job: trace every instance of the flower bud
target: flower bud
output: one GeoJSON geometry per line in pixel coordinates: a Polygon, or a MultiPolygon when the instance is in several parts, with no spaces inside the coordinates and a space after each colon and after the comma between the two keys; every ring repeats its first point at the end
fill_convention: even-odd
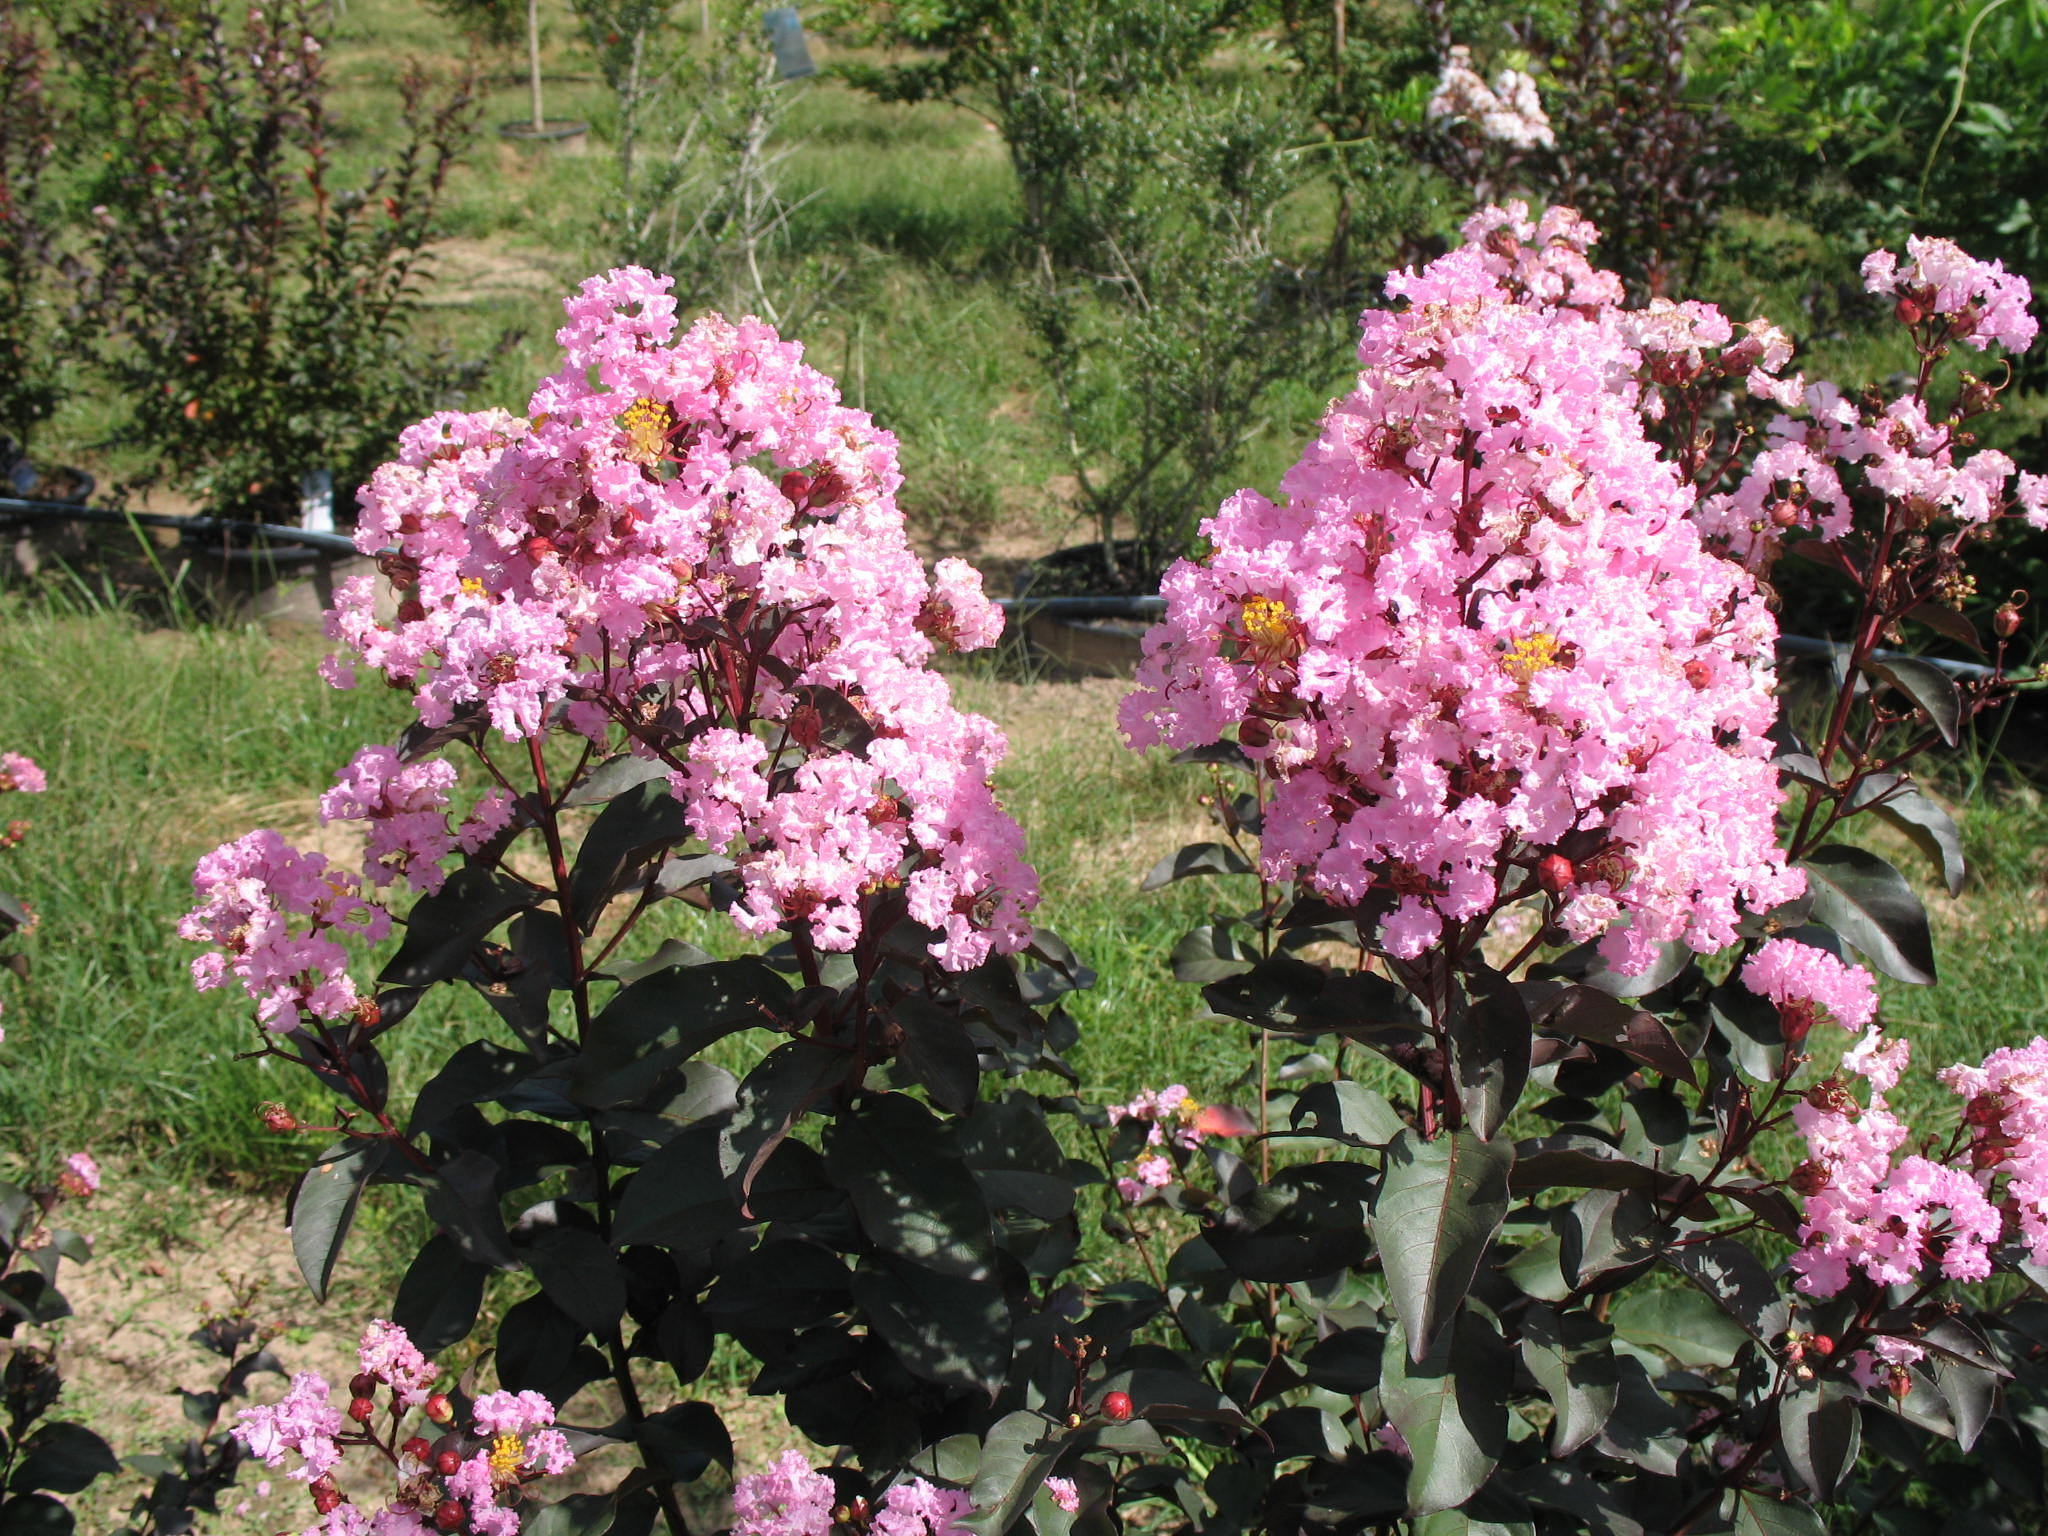
{"type": "Polygon", "coordinates": [[[352,1398],[348,1408],[348,1416],[357,1423],[366,1423],[374,1416],[376,1409],[375,1401],[367,1396],[357,1396],[352,1398]]]}
{"type": "Polygon", "coordinates": [[[276,1133],[286,1133],[298,1130],[299,1125],[294,1115],[282,1105],[274,1103],[265,1103],[258,1110],[266,1130],[276,1133]]]}
{"type": "Polygon", "coordinates": [[[1788,529],[1798,525],[1800,516],[1800,506],[1795,502],[1787,498],[1775,502],[1768,510],[1768,518],[1773,526],[1780,529],[1788,529]]]}
{"type": "Polygon", "coordinates": [[[1825,1334],[1814,1334],[1807,1340],[1807,1345],[1810,1350],[1824,1358],[1831,1356],[1834,1351],[1835,1344],[1832,1338],[1825,1334]]]}
{"type": "Polygon", "coordinates": [[[379,1378],[370,1372],[365,1371],[357,1373],[351,1380],[349,1386],[351,1398],[363,1398],[373,1396],[380,1384],[379,1378]]]}
{"type": "Polygon", "coordinates": [[[1576,883],[1576,871],[1571,860],[1559,853],[1553,852],[1540,859],[1537,868],[1537,880],[1542,889],[1553,895],[1562,895],[1576,883]]]}
{"type": "Polygon", "coordinates": [[[784,474],[780,482],[780,489],[783,496],[793,503],[800,503],[808,496],[811,486],[809,478],[800,471],[793,470],[784,474]]]}
{"type": "Polygon", "coordinates": [[[1682,670],[1687,683],[1697,691],[1704,691],[1712,683],[1712,670],[1710,664],[1703,659],[1695,657],[1687,661],[1682,670]]]}
{"type": "Polygon", "coordinates": [[[1133,1403],[1129,1394],[1121,1391],[1114,1391],[1104,1397],[1101,1404],[1101,1411],[1103,1416],[1113,1421],[1121,1422],[1129,1419],[1133,1412],[1133,1403]]]}
{"type": "Polygon", "coordinates": [[[453,1408],[446,1394],[436,1392],[427,1398],[424,1407],[427,1417],[435,1423],[445,1425],[451,1422],[454,1416],[453,1408]]]}
{"type": "Polygon", "coordinates": [[[401,1448],[402,1453],[423,1465],[427,1464],[431,1451],[430,1443],[422,1437],[414,1436],[405,1441],[401,1448]]]}
{"type": "Polygon", "coordinates": [[[1894,316],[1901,323],[1908,326],[1917,325],[1924,317],[1924,313],[1920,306],[1910,297],[1901,297],[1895,307],[1894,316]]]}
{"type": "Polygon", "coordinates": [[[448,1532],[456,1531],[465,1521],[465,1507],[458,1501],[450,1499],[443,1502],[434,1510],[433,1523],[437,1530],[448,1532]]]}
{"type": "Polygon", "coordinates": [[[1794,1191],[1808,1199],[1829,1187],[1831,1180],[1828,1169],[1822,1164],[1809,1160],[1800,1164],[1790,1175],[1789,1182],[1794,1191]]]}
{"type": "Polygon", "coordinates": [[[453,1476],[462,1466],[462,1456],[454,1449],[444,1449],[434,1457],[433,1464],[435,1471],[444,1477],[453,1476]]]}
{"type": "Polygon", "coordinates": [[[312,1484],[311,1490],[316,1511],[324,1516],[330,1513],[343,1502],[343,1497],[339,1490],[330,1482],[312,1484]]]}
{"type": "Polygon", "coordinates": [[[2021,621],[2021,612],[2028,600],[2028,593],[2016,589],[2008,599],[1996,610],[1993,621],[1993,629],[2000,639],[2009,639],[2017,632],[2021,621]]]}

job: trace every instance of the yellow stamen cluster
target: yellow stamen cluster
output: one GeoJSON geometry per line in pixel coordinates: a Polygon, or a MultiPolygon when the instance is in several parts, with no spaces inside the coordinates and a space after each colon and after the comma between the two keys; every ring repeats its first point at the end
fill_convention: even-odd
{"type": "Polygon", "coordinates": [[[1262,658],[1291,656],[1298,650],[1298,628],[1293,614],[1283,600],[1254,596],[1243,601],[1240,618],[1247,640],[1254,655],[1262,658]]]}
{"type": "Polygon", "coordinates": [[[492,1440],[489,1455],[489,1465],[494,1480],[509,1481],[516,1476],[525,1458],[525,1448],[519,1436],[511,1433],[501,1433],[492,1440]]]}
{"type": "Polygon", "coordinates": [[[641,396],[621,416],[621,424],[627,439],[627,457],[643,464],[651,464],[660,459],[665,451],[668,434],[677,419],[669,405],[641,396]]]}
{"type": "Polygon", "coordinates": [[[484,596],[487,590],[482,580],[473,576],[465,576],[459,579],[461,590],[467,595],[479,597],[484,596]]]}
{"type": "Polygon", "coordinates": [[[1176,1116],[1184,1124],[1192,1125],[1205,1107],[1190,1095],[1181,1099],[1175,1109],[1176,1116]]]}
{"type": "Polygon", "coordinates": [[[1560,645],[1555,636],[1545,633],[1538,634],[1514,640],[1502,655],[1501,662],[1503,669],[1520,684],[1526,685],[1536,674],[1559,665],[1560,645]]]}

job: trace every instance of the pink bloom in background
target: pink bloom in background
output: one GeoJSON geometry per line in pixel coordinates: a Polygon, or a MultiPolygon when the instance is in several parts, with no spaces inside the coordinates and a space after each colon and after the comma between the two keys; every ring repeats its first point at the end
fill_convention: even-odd
{"type": "MultiPolygon", "coordinates": [[[[764,323],[707,316],[679,334],[669,279],[626,268],[588,281],[567,303],[563,367],[534,391],[527,420],[500,411],[433,416],[402,434],[400,455],[363,490],[358,546],[379,557],[402,598],[395,624],[381,622],[368,578],[343,585],[327,625],[342,648],[326,674],[347,685],[365,665],[408,691],[429,726],[473,710],[506,738],[533,737],[557,720],[601,743],[654,717],[690,748],[669,782],[698,837],[735,860],[744,896],[732,916],[750,934],[802,922],[822,950],[850,950],[871,897],[900,886],[942,966],[962,970],[1027,943],[1038,889],[1018,829],[996,802],[990,780],[1008,745],[990,721],[954,707],[933,651],[992,645],[1003,621],[969,565],[945,559],[928,580],[903,531],[895,442],[764,323]],[[767,650],[771,665],[720,666],[720,657],[767,650]]],[[[371,879],[401,874],[430,890],[428,867],[448,852],[444,782],[371,748],[329,798],[372,822],[371,879]]],[[[488,796],[455,836],[471,852],[510,821],[511,804],[488,796]]]]}
{"type": "Polygon", "coordinates": [[[1980,351],[1993,342],[2016,354],[2029,348],[2039,328],[2028,312],[2032,292],[2026,278],[2006,272],[2001,261],[1976,261],[1949,239],[1914,236],[1907,237],[1908,263],[1902,268],[1893,252],[1881,250],[1866,258],[1861,268],[1867,292],[1914,297],[1931,293],[1931,313],[1970,321],[1960,337],[1980,351]]]}
{"type": "Polygon", "coordinates": [[[879,1536],[967,1536],[954,1522],[974,1512],[971,1498],[961,1490],[939,1487],[921,1478],[913,1478],[889,1487],[880,1509],[873,1516],[872,1529],[879,1536]]]}
{"type": "Polygon", "coordinates": [[[97,1193],[101,1186],[100,1170],[94,1159],[88,1153],[76,1152],[68,1156],[58,1178],[59,1189],[73,1198],[87,1198],[97,1193]]]}
{"type": "Polygon", "coordinates": [[[1522,150],[1551,147],[1554,135],[1534,79],[1525,72],[1507,68],[1497,73],[1491,88],[1472,66],[1469,47],[1454,44],[1443,67],[1437,87],[1426,106],[1428,120],[1462,122],[1472,125],[1482,137],[1522,150]]]}
{"type": "Polygon", "coordinates": [[[13,791],[39,793],[46,791],[46,778],[43,771],[29,758],[18,752],[0,752],[0,792],[13,791]]]}
{"type": "Polygon", "coordinates": [[[305,1011],[332,1020],[353,1012],[360,1000],[347,971],[348,955],[335,935],[350,935],[376,942],[389,931],[389,913],[363,896],[355,876],[331,866],[322,854],[295,851],[274,831],[263,830],[223,845],[201,859],[193,880],[199,903],[178,924],[181,937],[219,946],[193,962],[192,975],[200,991],[223,985],[231,974],[258,1004],[258,1016],[267,1029],[284,1033],[298,1026],[305,1011]],[[294,917],[310,919],[304,931],[294,931],[294,917]]]}
{"type": "Polygon", "coordinates": [[[824,1536],[831,1526],[835,1492],[830,1479],[814,1471],[801,1452],[790,1450],[783,1452],[766,1472],[738,1477],[733,1494],[735,1536],[824,1536]]]}
{"type": "Polygon", "coordinates": [[[1817,1011],[1844,1029],[1860,1031],[1876,1016],[1878,1000],[1873,979],[1863,967],[1847,964],[1829,952],[1785,938],[1772,938],[1762,945],[1743,967],[1739,977],[1744,988],[1777,1004],[1787,1025],[1786,1038],[1796,1044],[1794,1029],[1801,1038],[1817,1011]]]}
{"type": "MultiPolygon", "coordinates": [[[[1378,917],[1380,945],[1399,958],[1422,954],[1450,924],[1486,917],[1524,877],[1508,860],[1573,838],[1575,864],[1558,920],[1577,938],[1600,937],[1613,964],[1638,972],[1668,939],[1708,952],[1733,942],[1738,914],[1788,901],[1804,884],[1776,846],[1772,815],[1782,798],[1769,759],[1775,624],[1749,572],[1702,547],[1689,488],[1644,434],[1647,399],[1635,380],[1647,350],[1692,347],[1731,331],[1704,306],[1666,309],[1637,326],[1617,278],[1586,261],[1593,230],[1566,209],[1531,224],[1520,206],[1474,216],[1463,248],[1387,283],[1403,307],[1364,315],[1358,381],[1282,484],[1281,504],[1243,490],[1202,525],[1211,553],[1173,566],[1162,584],[1168,615],[1154,630],[1120,722],[1131,747],[1208,745],[1230,732],[1274,785],[1261,846],[1265,873],[1378,917]]],[[[1770,339],[1751,338],[1759,368],[1773,355],[1770,339]]]]}
{"type": "Polygon", "coordinates": [[[1078,1513],[1080,1506],[1080,1498],[1078,1486],[1074,1480],[1056,1476],[1048,1476],[1044,1481],[1045,1490],[1056,1506],[1064,1512],[1070,1514],[1078,1513]]]}

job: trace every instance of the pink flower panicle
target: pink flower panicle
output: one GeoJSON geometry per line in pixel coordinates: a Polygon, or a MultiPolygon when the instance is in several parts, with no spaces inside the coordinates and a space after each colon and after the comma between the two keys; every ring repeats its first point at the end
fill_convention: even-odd
{"type": "MultiPolygon", "coordinates": [[[[1107,1112],[1113,1126],[1134,1122],[1146,1125],[1146,1146],[1151,1149],[1172,1148],[1182,1153],[1196,1151],[1209,1136],[1242,1136],[1256,1128],[1243,1111],[1226,1105],[1206,1105],[1193,1097],[1184,1085],[1174,1084],[1158,1090],[1140,1090],[1128,1104],[1109,1106],[1107,1112]]],[[[1171,1157],[1155,1150],[1133,1162],[1130,1173],[1116,1180],[1119,1192],[1128,1203],[1137,1203],[1153,1190],[1167,1187],[1175,1177],[1175,1165],[1171,1157]]]]}
{"type": "Polygon", "coordinates": [[[1554,133],[1533,77],[1522,71],[1507,68],[1499,71],[1490,87],[1473,67],[1469,47],[1454,44],[1441,71],[1437,87],[1427,103],[1426,116],[1432,122],[1461,122],[1471,125],[1481,137],[1518,149],[1548,148],[1554,144],[1554,133]]]}
{"type": "Polygon", "coordinates": [[[734,1536],[825,1536],[832,1524],[835,1493],[831,1480],[813,1469],[800,1451],[785,1450],[766,1472],[742,1476],[736,1480],[733,1497],[735,1511],[734,1536]]]}
{"type": "Polygon", "coordinates": [[[964,1491],[936,1486],[922,1478],[911,1478],[890,1487],[873,1519],[872,1528],[879,1536],[968,1536],[956,1521],[973,1513],[972,1499],[964,1491]]]}
{"type": "MultiPolygon", "coordinates": [[[[234,1432],[253,1456],[276,1468],[295,1452],[301,1463],[288,1475],[310,1485],[323,1516],[308,1532],[337,1536],[410,1536],[435,1530],[433,1515],[448,1499],[462,1503],[466,1529],[482,1536],[517,1536],[522,1524],[516,1506],[527,1482],[568,1471],[575,1461],[565,1436],[554,1428],[554,1405],[537,1392],[486,1393],[475,1401],[468,1434],[485,1443],[444,1478],[403,1452],[397,1456],[397,1485],[392,1497],[376,1510],[351,1502],[338,1491],[331,1476],[348,1446],[364,1444],[361,1438],[340,1442],[348,1421],[329,1401],[329,1384],[315,1372],[299,1373],[280,1403],[243,1409],[234,1432]]],[[[391,1446],[398,1444],[397,1417],[424,1402],[437,1373],[401,1327],[379,1318],[367,1327],[358,1346],[362,1372],[392,1389],[391,1446]]],[[[374,1419],[358,1432],[376,1433],[374,1419]]]]}
{"type": "MultiPolygon", "coordinates": [[[[1695,517],[1711,542],[1758,570],[1768,570],[1788,532],[1805,529],[1824,539],[1840,539],[1851,527],[1851,494],[1859,481],[1889,500],[1910,505],[1921,523],[1938,514],[1964,524],[1978,524],[2017,514],[2035,528],[2048,528],[2048,477],[2019,473],[2011,458],[1999,450],[1960,451],[1972,440],[1951,420],[1933,419],[1916,389],[1892,399],[1863,401],[1828,380],[1760,382],[1752,375],[1749,393],[1774,400],[1784,411],[1767,422],[1760,444],[1730,488],[1704,498],[1695,517]]],[[[1898,317],[1913,324],[1941,319],[1941,341],[1960,340],[1980,350],[1995,343],[2014,355],[2027,350],[2036,337],[2029,284],[1997,262],[1977,262],[1949,241],[1915,236],[1908,240],[1909,263],[1902,269],[1892,251],[1876,251],[1862,263],[1865,286],[1872,293],[1899,296],[1898,317]]]]}
{"type": "Polygon", "coordinates": [[[2004,1206],[2016,1219],[2018,1237],[2028,1246],[2031,1263],[2048,1264],[2048,1040],[2037,1037],[2024,1046],[1994,1050],[1977,1068],[1957,1064],[1937,1074],[1943,1082],[1966,1100],[1964,1119],[1970,1134],[1971,1169],[1988,1194],[1997,1180],[2003,1180],[2004,1206]]]}
{"type": "Polygon", "coordinates": [[[194,983],[201,991],[222,986],[231,973],[258,1004],[258,1017],[267,1029],[283,1033],[299,1026],[305,1012],[330,1021],[352,1013],[361,1001],[347,972],[348,956],[337,935],[349,935],[376,942],[389,932],[389,912],[363,895],[356,877],[330,865],[322,854],[294,850],[275,831],[261,830],[215,849],[200,860],[193,881],[200,902],[178,923],[181,937],[218,946],[192,963],[194,983]],[[310,919],[303,931],[293,929],[296,916],[310,919]]]}
{"type": "Polygon", "coordinates": [[[1800,1248],[1789,1258],[1798,1291],[1817,1297],[1833,1296],[1847,1285],[1853,1269],[1861,1269],[1878,1284],[1912,1284],[1931,1260],[1952,1280],[1981,1280],[1991,1273],[1991,1249],[2002,1237],[2003,1217],[1971,1175],[1919,1155],[1895,1156],[1910,1140],[1909,1128],[1891,1112],[1884,1097],[1904,1070],[1908,1055],[1905,1041],[1884,1042],[1872,1031],[1844,1059],[1845,1067],[1870,1079],[1868,1105],[1859,1105],[1839,1078],[1821,1084],[1794,1106],[1794,1121],[1808,1143],[1809,1161],[1793,1174],[1793,1185],[1806,1197],[1800,1248]]]}
{"type": "Polygon", "coordinates": [[[1741,969],[1740,980],[1745,989],[1778,1005],[1787,1041],[1796,1045],[1817,1017],[1825,1017],[1845,1030],[1860,1031],[1875,1018],[1878,1002],[1874,981],[1864,968],[1846,963],[1826,951],[1786,938],[1772,938],[1762,945],[1741,969]]]}
{"type": "Polygon", "coordinates": [[[440,863],[457,844],[448,827],[447,808],[457,773],[453,763],[435,759],[406,764],[390,746],[375,745],[362,748],[320,800],[321,822],[360,821],[368,823],[363,877],[381,889],[399,878],[426,895],[439,891],[446,877],[440,863]]]}
{"type": "MultiPolygon", "coordinates": [[[[1197,747],[1231,732],[1273,786],[1261,851],[1268,879],[1300,881],[1335,903],[1380,912],[1379,945],[1400,959],[1420,955],[1452,924],[1483,919],[1525,885],[1524,868],[1568,838],[1575,851],[1558,921],[1578,939],[1602,935],[1612,963],[1639,972],[1667,939],[1709,952],[1733,942],[1739,913],[1788,901],[1804,884],[1775,845],[1772,816],[1782,797],[1769,758],[1775,624],[1750,573],[1702,547],[1690,489],[1644,434],[1643,354],[1617,277],[1589,265],[1592,228],[1564,209],[1531,224],[1520,205],[1474,216],[1463,248],[1387,284],[1403,308],[1363,316],[1358,385],[1326,414],[1320,436],[1282,481],[1283,503],[1241,491],[1202,525],[1211,553],[1175,564],[1163,582],[1167,616],[1152,632],[1120,721],[1130,746],[1197,747]]],[[[1690,309],[1662,319],[1661,346],[1721,333],[1690,309]]]]}
{"type": "MultiPolygon", "coordinates": [[[[929,662],[936,647],[985,647],[1001,633],[1001,615],[964,562],[943,560],[929,581],[909,545],[898,506],[896,443],[763,322],[706,316],[679,336],[669,279],[627,268],[587,282],[567,303],[563,368],[538,386],[525,419],[500,412],[437,415],[403,433],[400,454],[363,488],[358,546],[377,554],[402,599],[394,623],[380,621],[368,577],[343,585],[327,624],[341,648],[326,673],[344,686],[365,665],[408,691],[429,726],[472,710],[509,739],[564,727],[605,745],[620,730],[639,753],[664,755],[693,832],[739,863],[736,922],[753,934],[801,921],[824,950],[850,950],[876,894],[900,888],[941,964],[958,970],[1025,945],[1038,890],[1016,826],[996,803],[989,778],[1008,747],[990,721],[958,710],[929,662]],[[857,729],[821,710],[821,691],[844,701],[857,729]]],[[[373,861],[412,874],[445,836],[422,785],[385,817],[373,861]]],[[[390,806],[398,774],[359,758],[354,804],[390,806]]],[[[509,818],[511,806],[486,800],[458,837],[473,849],[509,818]]]]}
{"type": "Polygon", "coordinates": [[[40,793],[46,790],[46,777],[42,769],[31,759],[17,752],[0,752],[0,793],[12,791],[28,793],[40,793]]]}

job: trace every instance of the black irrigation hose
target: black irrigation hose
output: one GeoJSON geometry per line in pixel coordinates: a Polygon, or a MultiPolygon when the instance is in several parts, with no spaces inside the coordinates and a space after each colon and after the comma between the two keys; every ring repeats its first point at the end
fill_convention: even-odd
{"type": "MultiPolygon", "coordinates": [[[[359,553],[350,535],[239,520],[151,513],[135,513],[84,507],[76,504],[0,497],[0,523],[15,517],[52,517],[81,521],[176,529],[189,535],[208,534],[237,535],[300,547],[309,551],[349,556],[359,553]]],[[[996,605],[1012,618],[1041,614],[1064,619],[1158,620],[1165,613],[1165,599],[1155,596],[1082,596],[998,599],[996,605]]],[[[1776,646],[1780,655],[1831,658],[1848,653],[1842,643],[1795,635],[1780,635],[1776,646]]],[[[1978,680],[1994,677],[1994,669],[1980,664],[1930,657],[1924,659],[1957,679],[1978,680]]],[[[1888,661],[1906,654],[1880,649],[1872,653],[1875,660],[1888,661]]],[[[243,558],[289,552],[232,551],[243,558]]]]}

